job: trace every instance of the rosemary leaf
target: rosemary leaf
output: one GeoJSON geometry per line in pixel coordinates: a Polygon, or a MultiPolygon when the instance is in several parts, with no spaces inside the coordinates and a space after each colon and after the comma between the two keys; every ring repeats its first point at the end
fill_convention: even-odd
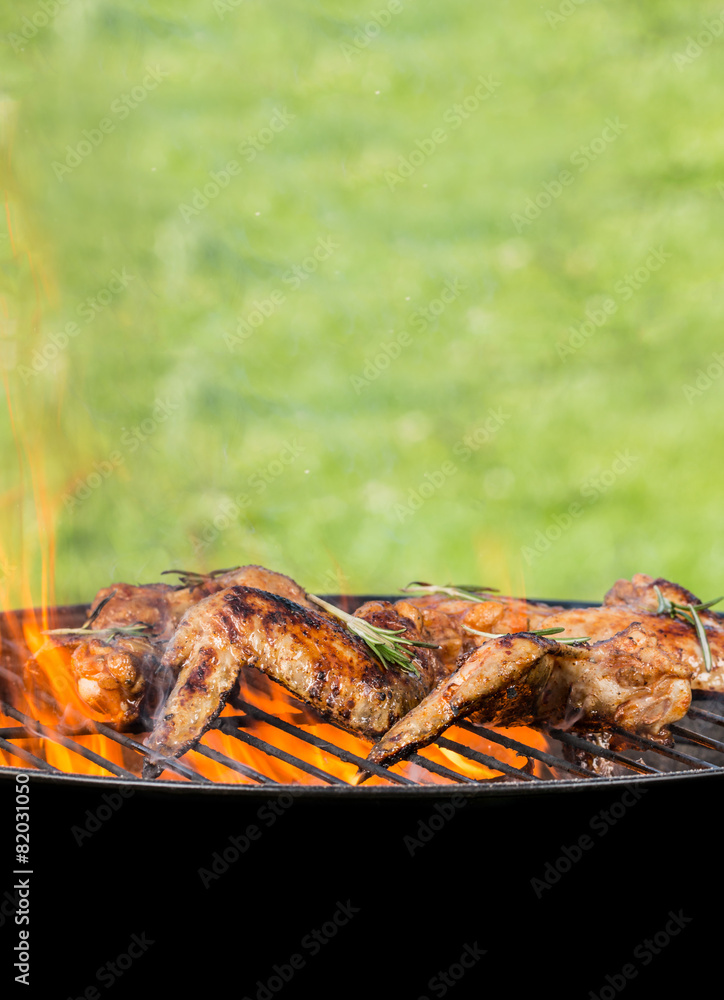
{"type": "Polygon", "coordinates": [[[497,588],[481,587],[477,588],[444,586],[415,581],[400,590],[404,593],[414,593],[421,596],[425,595],[444,594],[456,599],[478,602],[484,602],[493,598],[478,595],[484,592],[497,593],[497,588]],[[414,592],[410,588],[415,588],[414,592]]]}
{"type": "Polygon", "coordinates": [[[354,634],[363,640],[385,669],[389,666],[396,666],[407,672],[419,677],[419,671],[409,650],[403,647],[411,647],[440,648],[435,644],[401,638],[401,634],[405,632],[405,627],[396,630],[382,629],[361,618],[350,615],[333,605],[312,594],[308,594],[308,599],[319,606],[338,619],[354,634]]]}
{"type": "Polygon", "coordinates": [[[665,597],[658,586],[654,585],[654,590],[657,596],[658,605],[655,614],[666,614],[673,618],[677,617],[681,620],[694,627],[701,649],[706,673],[711,672],[713,665],[710,646],[705,628],[699,616],[699,612],[707,609],[720,602],[724,597],[720,597],[708,602],[680,604],[665,597]]]}
{"type": "MultiPolygon", "coordinates": [[[[490,639],[502,638],[507,635],[518,634],[522,633],[492,633],[484,632],[463,624],[463,629],[470,633],[490,639]]],[[[564,626],[539,630],[520,630],[528,634],[540,636],[557,635],[565,630],[564,626]]],[[[555,640],[560,644],[571,644],[590,641],[590,637],[562,637],[555,640]]]]}

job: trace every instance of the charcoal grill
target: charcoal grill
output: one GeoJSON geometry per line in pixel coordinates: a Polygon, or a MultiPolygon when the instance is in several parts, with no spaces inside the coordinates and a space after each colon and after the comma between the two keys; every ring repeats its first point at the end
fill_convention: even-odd
{"type": "MultiPolygon", "coordinates": [[[[84,731],[101,733],[123,749],[123,767],[83,747],[81,734],[44,726],[9,703],[6,694],[19,680],[23,655],[15,616],[1,616],[0,692],[7,717],[0,744],[18,766],[0,767],[1,854],[9,864],[12,858],[15,776],[19,769],[30,772],[34,980],[38,995],[81,997],[103,963],[126,950],[132,933],[146,933],[156,944],[122,977],[123,996],[147,990],[149,981],[189,990],[189,971],[199,969],[205,992],[267,998],[259,988],[345,900],[359,909],[358,916],[306,966],[281,997],[311,993],[323,1000],[349,988],[350,996],[397,991],[387,957],[394,951],[407,996],[440,996],[426,987],[430,977],[457,961],[466,943],[478,942],[488,952],[453,995],[477,996],[484,990],[531,992],[552,981],[561,997],[601,992],[641,945],[665,926],[672,909],[693,921],[651,967],[668,990],[692,984],[689,971],[719,947],[719,926],[711,911],[718,850],[711,820],[716,811],[716,778],[724,773],[723,699],[699,694],[687,717],[673,728],[674,747],[665,748],[641,737],[626,749],[602,746],[573,733],[547,733],[546,750],[522,742],[519,730],[483,729],[488,755],[464,747],[474,727],[464,723],[447,731],[436,746],[495,770],[496,777],[478,781],[427,757],[427,747],[377,785],[351,786],[332,773],[332,760],[358,764],[340,730],[307,731],[261,708],[260,698],[238,702],[217,723],[229,740],[250,743],[314,784],[284,784],[207,746],[199,752],[238,772],[244,785],[207,781],[189,765],[194,753],[169,763],[177,780],[142,781],[143,734],[93,724],[84,731]],[[49,742],[64,746],[104,767],[105,778],[59,772],[42,757],[49,742]],[[584,834],[593,846],[546,891],[537,896],[530,880],[545,878],[584,834]],[[328,771],[294,755],[297,738],[325,752],[328,771]],[[254,824],[262,831],[243,854],[226,853],[254,824]],[[203,883],[199,873],[215,866],[219,881],[203,883]],[[527,762],[522,770],[496,758],[497,747],[516,763],[527,762]],[[271,825],[262,818],[283,803],[285,809],[271,825]],[[60,965],[47,957],[55,954],[71,958],[60,965]],[[586,966],[584,978],[564,972],[586,966]],[[285,749],[275,745],[275,734],[289,741],[285,749]]],[[[73,627],[86,618],[86,606],[53,609],[51,625],[73,627]]],[[[7,955],[17,938],[9,910],[13,882],[7,878],[3,898],[7,955]]],[[[654,992],[651,969],[638,964],[643,993],[654,992]]],[[[349,611],[367,598],[335,599],[349,611]]]]}
{"type": "MultiPolygon", "coordinates": [[[[218,718],[215,729],[313,777],[315,784],[283,783],[202,743],[196,748],[199,753],[245,777],[245,784],[227,784],[206,778],[184,760],[163,759],[166,770],[173,771],[178,781],[156,780],[152,786],[174,793],[189,789],[217,794],[326,795],[349,797],[389,797],[469,795],[502,795],[570,790],[629,782],[659,782],[690,778],[711,779],[724,773],[724,697],[695,691],[693,704],[683,722],[669,727],[675,744],[667,747],[643,736],[634,736],[616,727],[601,741],[557,729],[546,730],[550,749],[542,750],[496,730],[460,721],[455,728],[483,738],[496,749],[513,751],[529,763],[520,769],[494,755],[480,752],[445,734],[434,745],[495,771],[497,776],[479,780],[427,757],[424,751],[408,755],[407,761],[416,765],[415,778],[376,767],[328,738],[323,739],[236,696],[229,701],[235,713],[218,718]],[[246,730],[249,720],[264,722],[277,733],[286,733],[346,763],[363,767],[387,781],[385,785],[356,787],[335,775],[246,730]],[[608,744],[611,736],[620,740],[617,750],[608,744]]],[[[149,785],[141,777],[143,760],[149,753],[140,734],[124,733],[94,721],[70,733],[40,723],[11,705],[6,698],[9,688],[22,684],[20,667],[27,652],[18,641],[18,621],[34,611],[0,615],[0,634],[3,640],[0,661],[0,688],[6,694],[0,701],[0,711],[18,723],[0,729],[0,748],[17,759],[17,767],[0,767],[0,777],[12,778],[18,769],[32,769],[33,778],[51,782],[98,785],[120,781],[149,785]],[[107,778],[63,772],[23,745],[29,739],[59,744],[106,770],[107,778]],[[78,737],[99,733],[125,749],[126,766],[116,764],[78,742],[78,737]]],[[[87,605],[53,608],[50,613],[54,627],[76,627],[87,617],[87,605]]],[[[391,597],[326,595],[326,599],[351,612],[367,600],[395,600],[391,597]]],[[[568,607],[592,606],[583,602],[549,602],[568,607]]]]}

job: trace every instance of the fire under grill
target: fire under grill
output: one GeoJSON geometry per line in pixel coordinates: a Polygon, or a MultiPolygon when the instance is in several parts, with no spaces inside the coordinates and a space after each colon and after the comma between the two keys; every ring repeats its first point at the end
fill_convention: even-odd
{"type": "MultiPolygon", "coordinates": [[[[631,780],[662,780],[724,773],[724,697],[696,691],[687,717],[669,728],[674,742],[672,747],[615,728],[597,735],[522,727],[502,728],[474,726],[462,720],[434,742],[387,771],[364,760],[372,744],[320,719],[309,707],[254,670],[245,670],[239,689],[197,748],[177,760],[164,759],[165,771],[152,785],[168,788],[190,787],[230,792],[257,790],[330,791],[337,794],[418,794],[422,791],[509,792],[573,787],[631,780]],[[373,773],[367,784],[357,787],[350,783],[359,766],[373,773]]],[[[39,611],[7,613],[0,618],[0,777],[14,775],[21,768],[49,781],[94,782],[117,779],[148,785],[141,777],[143,762],[149,752],[143,744],[146,731],[120,732],[100,721],[74,719],[72,725],[49,722],[46,713],[34,713],[24,699],[23,665],[28,655],[26,624],[41,620],[39,611]]],[[[86,606],[51,609],[49,627],[75,627],[86,618],[86,606]]],[[[326,598],[351,611],[372,597],[326,598]]],[[[583,606],[583,602],[568,602],[568,606],[583,606]]]]}

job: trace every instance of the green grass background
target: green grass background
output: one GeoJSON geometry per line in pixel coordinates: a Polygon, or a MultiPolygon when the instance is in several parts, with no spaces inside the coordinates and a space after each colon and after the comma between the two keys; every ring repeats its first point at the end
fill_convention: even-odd
{"type": "Polygon", "coordinates": [[[557,4],[400,1],[242,3],[70,0],[32,37],[18,43],[25,18],[42,22],[40,3],[22,0],[0,10],[0,133],[5,211],[0,228],[0,365],[9,402],[0,415],[0,589],[6,606],[25,602],[24,578],[37,601],[51,536],[56,536],[55,600],[82,601],[113,579],[150,580],[168,566],[201,569],[254,561],[287,571],[316,591],[391,591],[412,579],[482,583],[542,596],[598,598],[616,578],[641,571],[670,576],[709,599],[724,590],[722,376],[692,399],[684,391],[722,350],[724,38],[713,38],[690,63],[674,59],[721,9],[655,0],[570,3],[561,23],[550,24],[557,4]],[[168,75],[87,157],[60,180],[53,169],[124,93],[141,84],[150,66],[168,75]],[[517,233],[513,217],[565,168],[575,179],[534,222],[517,233]],[[619,308],[574,354],[562,360],[557,347],[609,295],[619,308]],[[205,209],[185,222],[180,207],[231,159],[242,169],[205,209]],[[232,353],[224,340],[259,302],[281,288],[284,302],[232,353]],[[408,178],[391,188],[385,176],[440,126],[448,136],[408,178]],[[670,257],[625,303],[613,287],[661,245],[670,257]],[[135,277],[89,324],[77,312],[122,267],[135,277]],[[601,135],[609,117],[627,125],[583,173],[570,161],[576,150],[601,135]],[[457,129],[444,122],[446,113],[473,92],[481,75],[500,85],[457,129]],[[321,237],[339,246],[296,290],[283,277],[308,257],[321,237]],[[81,330],[39,374],[25,371],[56,332],[75,319],[81,330]],[[239,144],[268,127],[277,109],[294,118],[248,163],[239,144]],[[424,330],[414,318],[450,280],[466,287],[424,330]],[[411,341],[378,377],[359,388],[367,364],[405,331],[411,341]],[[467,459],[456,446],[492,412],[503,413],[502,425],[467,459]],[[70,508],[64,499],[116,452],[123,460],[85,499],[70,508]],[[401,517],[400,507],[448,461],[456,468],[415,512],[401,517]],[[537,539],[576,502],[582,511],[545,551],[531,553],[537,539]],[[122,444],[165,399],[171,411],[133,448],[122,444]],[[610,470],[622,452],[630,465],[591,499],[590,481],[610,470]],[[280,472],[274,461],[288,443],[299,454],[280,472]]]}

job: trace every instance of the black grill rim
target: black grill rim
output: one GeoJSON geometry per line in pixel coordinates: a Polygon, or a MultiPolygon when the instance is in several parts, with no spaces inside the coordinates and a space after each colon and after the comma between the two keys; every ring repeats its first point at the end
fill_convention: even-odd
{"type": "MultiPolygon", "coordinates": [[[[56,771],[49,772],[36,769],[24,772],[22,767],[0,766],[0,780],[14,781],[17,773],[28,773],[34,782],[87,787],[100,789],[115,785],[132,788],[142,795],[164,795],[169,794],[238,796],[271,799],[284,795],[302,798],[371,800],[390,799],[448,799],[459,796],[469,799],[490,799],[537,795],[554,795],[605,789],[658,786],[663,782],[681,781],[711,781],[724,779],[724,765],[653,774],[599,775],[570,779],[501,782],[493,780],[462,782],[454,785],[426,784],[392,784],[388,786],[354,786],[343,782],[324,785],[248,784],[213,782],[199,776],[197,781],[133,780],[111,776],[80,775],[56,771]]],[[[400,599],[400,595],[321,595],[327,600],[351,611],[371,600],[395,601],[400,599]]],[[[89,604],[57,606],[46,610],[53,618],[64,621],[83,620],[88,613],[89,604]]],[[[531,598],[531,601],[568,608],[596,607],[598,602],[531,598]]],[[[12,617],[23,618],[32,614],[39,618],[43,612],[35,608],[0,613],[0,624],[12,617]]]]}

